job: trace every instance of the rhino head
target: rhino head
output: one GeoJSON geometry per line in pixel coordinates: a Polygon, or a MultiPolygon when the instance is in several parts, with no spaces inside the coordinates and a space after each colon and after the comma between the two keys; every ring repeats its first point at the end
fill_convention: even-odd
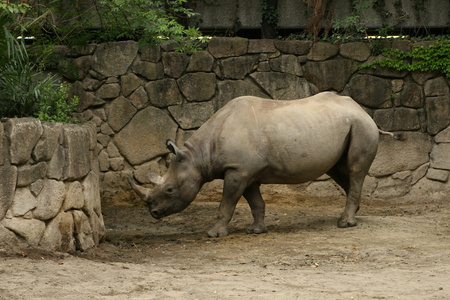
{"type": "Polygon", "coordinates": [[[148,174],[149,179],[156,186],[151,189],[145,188],[135,184],[129,177],[128,180],[132,188],[136,193],[147,205],[152,216],[157,219],[179,212],[185,209],[195,198],[202,185],[201,175],[198,169],[194,166],[192,153],[187,150],[181,150],[169,139],[166,143],[167,148],[174,154],[170,162],[167,172],[162,176],[152,173],[148,174]]]}

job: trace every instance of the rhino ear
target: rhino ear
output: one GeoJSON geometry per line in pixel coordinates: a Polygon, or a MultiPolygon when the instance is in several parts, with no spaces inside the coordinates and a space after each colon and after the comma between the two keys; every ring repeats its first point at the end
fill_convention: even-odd
{"type": "Polygon", "coordinates": [[[147,176],[149,178],[150,182],[156,185],[161,185],[164,181],[163,177],[154,173],[148,173],[147,176]]]}
{"type": "Polygon", "coordinates": [[[169,139],[169,140],[166,141],[166,146],[169,150],[171,152],[176,155],[178,161],[182,161],[186,159],[186,154],[181,151],[176,145],[174,142],[169,139]]]}

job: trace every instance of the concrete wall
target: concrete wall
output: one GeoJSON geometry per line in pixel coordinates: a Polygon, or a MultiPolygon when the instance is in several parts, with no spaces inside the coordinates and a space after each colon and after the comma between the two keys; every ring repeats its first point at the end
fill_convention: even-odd
{"type": "MultiPolygon", "coordinates": [[[[149,183],[146,174],[150,172],[165,172],[168,150],[164,147],[167,139],[176,140],[179,146],[216,111],[234,97],[245,95],[253,95],[277,99],[293,99],[305,97],[327,89],[346,95],[350,95],[366,109],[381,129],[406,132],[407,140],[400,143],[382,135],[377,157],[366,181],[364,196],[393,197],[408,195],[428,195],[434,193],[446,193],[449,187],[450,157],[450,103],[449,80],[438,73],[406,72],[384,69],[358,69],[358,65],[375,59],[367,43],[359,42],[339,44],[304,41],[251,40],[240,38],[214,38],[202,50],[190,55],[174,51],[173,47],[166,45],[156,48],[140,47],[134,41],[94,45],[81,49],[60,49],[70,58],[77,73],[71,72],[72,92],[80,97],[79,118],[96,124],[97,136],[96,150],[99,158],[101,190],[105,195],[129,188],[125,177],[132,175],[140,183],[149,183]]],[[[308,195],[338,195],[342,193],[329,178],[324,177],[317,181],[299,186],[283,187],[284,192],[299,192],[308,195]]],[[[413,46],[426,45],[430,42],[385,41],[384,46],[408,50],[413,46]]],[[[265,192],[277,192],[278,188],[269,187],[265,192]]]]}
{"type": "Polygon", "coordinates": [[[42,122],[34,118],[4,119],[0,126],[0,249],[16,251],[28,246],[42,248],[48,250],[64,251],[85,250],[96,246],[103,237],[105,232],[101,210],[98,163],[95,151],[96,141],[95,125],[78,125],[42,122]]]}

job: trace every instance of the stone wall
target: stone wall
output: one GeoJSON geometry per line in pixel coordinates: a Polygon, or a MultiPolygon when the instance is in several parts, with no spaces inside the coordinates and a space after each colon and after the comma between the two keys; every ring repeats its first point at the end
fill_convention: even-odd
{"type": "MultiPolygon", "coordinates": [[[[203,49],[190,55],[177,52],[169,45],[154,48],[142,47],[132,41],[94,45],[81,49],[60,49],[72,62],[71,66],[78,71],[65,74],[73,82],[72,93],[80,96],[79,118],[96,124],[101,187],[104,193],[113,193],[122,188],[128,189],[126,177],[132,174],[140,183],[149,183],[146,174],[150,171],[164,173],[168,151],[165,147],[165,140],[172,139],[181,144],[216,111],[235,96],[252,95],[277,99],[293,99],[305,97],[321,91],[332,90],[344,95],[350,95],[366,109],[381,129],[392,131],[404,131],[408,140],[400,142],[382,135],[377,157],[366,181],[364,194],[379,197],[391,197],[444,192],[449,189],[450,153],[450,103],[449,80],[438,73],[406,72],[383,69],[357,69],[360,64],[376,59],[372,54],[368,43],[356,42],[339,44],[305,41],[251,40],[240,38],[213,38],[203,49]]],[[[322,177],[318,181],[287,189],[317,195],[333,195],[342,193],[328,177],[322,177]]],[[[382,42],[384,46],[407,50],[416,45],[426,45],[431,42],[414,43],[404,40],[382,42]]]]}
{"type": "Polygon", "coordinates": [[[39,247],[48,250],[64,251],[85,250],[97,245],[104,235],[105,231],[101,210],[98,162],[95,150],[96,146],[96,127],[91,124],[79,125],[43,122],[32,118],[4,119],[0,126],[0,250],[17,250],[26,246],[39,247]]]}

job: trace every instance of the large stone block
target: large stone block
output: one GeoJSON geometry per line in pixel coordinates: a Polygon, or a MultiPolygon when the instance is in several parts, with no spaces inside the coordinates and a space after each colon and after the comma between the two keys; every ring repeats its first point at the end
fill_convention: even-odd
{"type": "Polygon", "coordinates": [[[423,92],[421,86],[417,84],[412,81],[406,81],[403,86],[403,88],[400,94],[400,103],[404,106],[414,108],[420,108],[424,106],[424,97],[423,92]]]}
{"type": "Polygon", "coordinates": [[[18,188],[15,192],[14,198],[11,207],[11,211],[13,216],[16,217],[23,216],[30,211],[35,208],[37,204],[37,200],[36,199],[30,191],[29,188],[18,188]]]}
{"type": "Polygon", "coordinates": [[[144,45],[139,47],[140,56],[141,60],[153,62],[156,62],[160,61],[161,57],[161,49],[159,45],[151,46],[153,45],[144,45]]]}
{"type": "Polygon", "coordinates": [[[47,177],[51,179],[62,180],[64,175],[66,158],[66,152],[62,146],[61,144],[61,146],[57,146],[50,161],[48,165],[47,177]]]}
{"type": "Polygon", "coordinates": [[[214,63],[214,59],[210,53],[206,51],[196,51],[191,55],[188,67],[187,68],[187,72],[210,72],[212,69],[214,63]]]}
{"type": "Polygon", "coordinates": [[[45,221],[55,217],[58,213],[62,206],[62,204],[65,198],[66,192],[64,183],[62,181],[50,180],[45,180],[43,188],[37,197],[37,201],[36,208],[33,212],[33,217],[37,219],[45,221]]]}
{"type": "Polygon", "coordinates": [[[255,54],[250,56],[246,56],[234,57],[228,58],[221,60],[220,65],[221,63],[221,69],[223,77],[230,79],[244,79],[246,75],[248,75],[255,67],[259,59],[255,54]]]}
{"type": "Polygon", "coordinates": [[[277,72],[287,73],[299,76],[303,76],[303,72],[299,61],[297,57],[293,55],[282,55],[278,57],[270,60],[269,63],[271,70],[277,72]]]}
{"type": "Polygon", "coordinates": [[[30,118],[22,118],[18,119],[8,119],[5,125],[5,131],[10,141],[10,156],[11,164],[18,164],[18,165],[26,163],[30,158],[33,150],[35,146],[42,134],[43,130],[41,123],[38,119],[30,118]]]}
{"type": "Polygon", "coordinates": [[[148,101],[148,96],[146,90],[144,89],[145,88],[141,86],[135,90],[129,97],[130,102],[138,109],[142,109],[143,108],[147,105],[148,101]]]}
{"type": "Polygon", "coordinates": [[[359,103],[365,106],[372,108],[387,108],[392,106],[392,101],[391,96],[392,90],[391,81],[389,80],[378,77],[367,75],[354,75],[351,79],[345,92],[359,103]]]}
{"type": "Polygon", "coordinates": [[[153,80],[162,79],[164,76],[164,68],[162,63],[155,63],[143,61],[135,61],[132,67],[133,71],[134,72],[142,76],[149,80],[153,80]]]}
{"type": "Polygon", "coordinates": [[[124,75],[127,71],[129,67],[136,57],[138,50],[138,43],[133,41],[124,41],[122,42],[107,43],[98,45],[96,50],[91,58],[91,63],[93,70],[101,74],[105,77],[110,77],[124,75]]]}
{"type": "Polygon", "coordinates": [[[75,181],[73,182],[67,182],[66,185],[67,192],[62,207],[64,211],[67,211],[71,209],[80,209],[84,206],[85,202],[85,199],[82,186],[80,182],[79,181],[75,181]]]}
{"type": "Polygon", "coordinates": [[[137,111],[137,110],[125,97],[121,96],[114,100],[111,104],[108,109],[108,113],[109,119],[108,117],[110,127],[116,132],[120,131],[124,125],[128,123],[137,111]]]}
{"type": "Polygon", "coordinates": [[[38,246],[44,232],[45,228],[45,222],[38,220],[34,219],[14,218],[9,219],[4,219],[1,224],[6,228],[12,231],[17,235],[24,238],[29,246],[38,246]]]}
{"type": "Polygon", "coordinates": [[[169,110],[178,124],[179,124],[182,129],[191,129],[200,127],[203,123],[207,121],[214,113],[214,108],[212,102],[205,102],[201,103],[187,103],[182,105],[176,106],[170,106],[169,110]]]}
{"type": "Polygon", "coordinates": [[[294,40],[275,40],[274,43],[275,46],[280,52],[288,54],[301,55],[306,55],[309,51],[313,43],[310,41],[304,40],[306,41],[294,40]]]}
{"type": "Polygon", "coordinates": [[[121,89],[119,84],[117,83],[109,83],[111,84],[106,84],[102,85],[96,93],[96,96],[102,99],[113,99],[119,96],[121,89]]]}
{"type": "Polygon", "coordinates": [[[76,247],[78,250],[85,251],[95,246],[95,243],[93,237],[93,232],[89,222],[88,218],[83,212],[78,210],[72,211],[74,226],[74,232],[76,247]]]}
{"type": "Polygon", "coordinates": [[[189,62],[189,58],[186,54],[179,52],[164,52],[162,55],[162,60],[164,69],[164,73],[168,76],[174,78],[178,78],[183,74],[186,69],[187,65],[189,62]]]}
{"type": "Polygon", "coordinates": [[[210,100],[214,96],[216,88],[216,77],[214,73],[209,73],[200,72],[196,73],[189,73],[183,76],[178,80],[178,84],[183,95],[190,101],[203,101],[210,100]]]}
{"type": "Polygon", "coordinates": [[[435,142],[438,143],[450,143],[450,126],[440,132],[435,136],[435,142]]]}
{"type": "Polygon", "coordinates": [[[17,167],[9,164],[5,164],[2,166],[0,166],[0,179],[1,177],[0,184],[0,220],[3,219],[7,211],[10,207],[13,200],[14,195],[16,186],[17,176],[17,167]]]}
{"type": "Polygon", "coordinates": [[[306,57],[310,60],[317,61],[322,61],[330,58],[334,56],[338,53],[339,49],[336,45],[326,42],[315,42],[312,46],[309,53],[306,57]]]}
{"type": "Polygon", "coordinates": [[[33,159],[38,162],[41,161],[49,161],[52,157],[55,150],[60,143],[62,143],[62,123],[43,122],[42,125],[43,129],[43,133],[40,139],[37,143],[32,154],[33,159]]]}
{"type": "Polygon", "coordinates": [[[47,172],[47,163],[45,162],[39,162],[39,163],[31,165],[26,165],[20,166],[18,167],[17,178],[17,186],[20,187],[27,186],[39,179],[43,179],[45,176],[47,172]]]}
{"type": "Polygon", "coordinates": [[[64,178],[68,180],[75,180],[83,177],[91,170],[90,150],[91,140],[89,130],[78,125],[71,125],[67,124],[63,128],[64,145],[66,152],[66,166],[64,172],[64,178]]]}
{"type": "Polygon", "coordinates": [[[431,79],[425,82],[424,86],[425,96],[429,97],[436,96],[445,96],[449,97],[449,87],[446,81],[443,77],[439,77],[437,78],[431,79]]]}
{"type": "Polygon", "coordinates": [[[82,112],[86,110],[87,108],[99,106],[104,104],[106,102],[105,101],[98,97],[92,92],[87,92],[83,89],[83,85],[80,81],[76,81],[75,83],[71,85],[71,87],[69,91],[69,97],[77,96],[79,99],[79,101],[77,109],[78,112],[82,112]]]}
{"type": "Polygon", "coordinates": [[[254,81],[249,78],[242,80],[227,80],[219,81],[217,85],[218,92],[216,97],[214,100],[215,109],[216,111],[222,107],[231,100],[237,97],[247,95],[260,97],[265,98],[270,98],[270,96],[262,91],[260,87],[253,82],[254,81]]]}
{"type": "Polygon", "coordinates": [[[338,91],[342,91],[345,86],[349,80],[352,74],[357,71],[357,66],[355,62],[351,60],[345,59],[337,59],[335,60],[331,60],[320,62],[307,62],[305,66],[304,73],[305,78],[306,78],[314,84],[316,85],[319,91],[323,91],[332,89],[338,91]]]}
{"type": "Polygon", "coordinates": [[[448,96],[438,96],[436,97],[427,97],[425,102],[425,106],[427,118],[427,130],[430,135],[434,135],[438,133],[445,128],[450,125],[450,102],[448,96]]]}
{"type": "Polygon", "coordinates": [[[213,37],[208,44],[208,50],[214,57],[218,58],[236,56],[240,56],[246,54],[248,49],[248,40],[246,39],[237,37],[233,38],[217,37],[213,37]]]}
{"type": "Polygon", "coordinates": [[[400,197],[405,195],[409,192],[411,185],[411,171],[402,171],[392,175],[392,176],[380,178],[379,177],[377,187],[373,195],[374,197],[383,198],[389,198],[400,197]]]}
{"type": "Polygon", "coordinates": [[[287,74],[274,72],[256,72],[249,75],[274,99],[284,99],[288,100],[304,98],[310,96],[311,92],[309,84],[305,79],[291,74],[287,74]]]}
{"type": "Polygon", "coordinates": [[[68,212],[63,212],[59,214],[48,223],[39,244],[43,248],[47,250],[54,251],[65,251],[63,252],[75,251],[75,240],[73,232],[74,224],[73,220],[72,213],[68,212]]]}
{"type": "Polygon", "coordinates": [[[127,97],[134,91],[139,87],[141,86],[140,80],[138,76],[137,77],[134,73],[130,73],[126,75],[120,77],[122,93],[125,97],[127,97]]]}
{"type": "Polygon", "coordinates": [[[368,43],[364,42],[348,42],[350,43],[345,43],[341,45],[339,51],[340,55],[341,55],[347,58],[358,61],[364,61],[368,59],[371,53],[371,51],[368,43]]]}
{"type": "Polygon", "coordinates": [[[388,175],[407,170],[413,170],[424,163],[428,162],[432,144],[431,138],[426,134],[418,132],[408,132],[406,135],[406,140],[402,141],[394,140],[389,136],[381,135],[377,155],[370,169],[369,174],[372,176],[379,177],[388,175]]]}
{"type": "Polygon", "coordinates": [[[7,229],[2,225],[0,223],[0,248],[7,252],[14,253],[20,253],[19,243],[18,239],[15,234],[11,231],[7,229]]]}
{"type": "Polygon", "coordinates": [[[248,49],[248,53],[272,53],[277,51],[277,50],[274,44],[274,40],[270,39],[251,39],[249,40],[248,49]]]}
{"type": "Polygon", "coordinates": [[[374,120],[382,130],[392,131],[415,130],[420,129],[420,123],[418,111],[416,109],[406,108],[401,108],[384,109],[380,109],[375,111],[373,117],[374,120]]]}
{"type": "Polygon", "coordinates": [[[431,153],[430,156],[431,167],[437,169],[441,169],[450,170],[450,143],[440,143],[434,145],[431,153]]]}
{"type": "Polygon", "coordinates": [[[99,178],[97,174],[93,172],[90,172],[81,183],[82,185],[83,193],[85,201],[84,200],[83,211],[89,216],[95,213],[101,214],[101,206],[99,180],[99,178]]]}
{"type": "Polygon", "coordinates": [[[158,107],[166,107],[172,105],[181,104],[182,100],[182,96],[178,88],[178,86],[175,80],[169,78],[165,78],[165,79],[154,81],[149,82],[145,85],[145,89],[147,92],[148,97],[151,104],[158,107]]]}
{"type": "Polygon", "coordinates": [[[170,139],[175,140],[176,135],[177,125],[169,116],[160,110],[154,107],[148,107],[138,112],[128,124],[116,135],[115,140],[117,146],[123,156],[133,165],[138,165],[150,160],[154,157],[169,153],[165,146],[165,140],[170,139]]]}

